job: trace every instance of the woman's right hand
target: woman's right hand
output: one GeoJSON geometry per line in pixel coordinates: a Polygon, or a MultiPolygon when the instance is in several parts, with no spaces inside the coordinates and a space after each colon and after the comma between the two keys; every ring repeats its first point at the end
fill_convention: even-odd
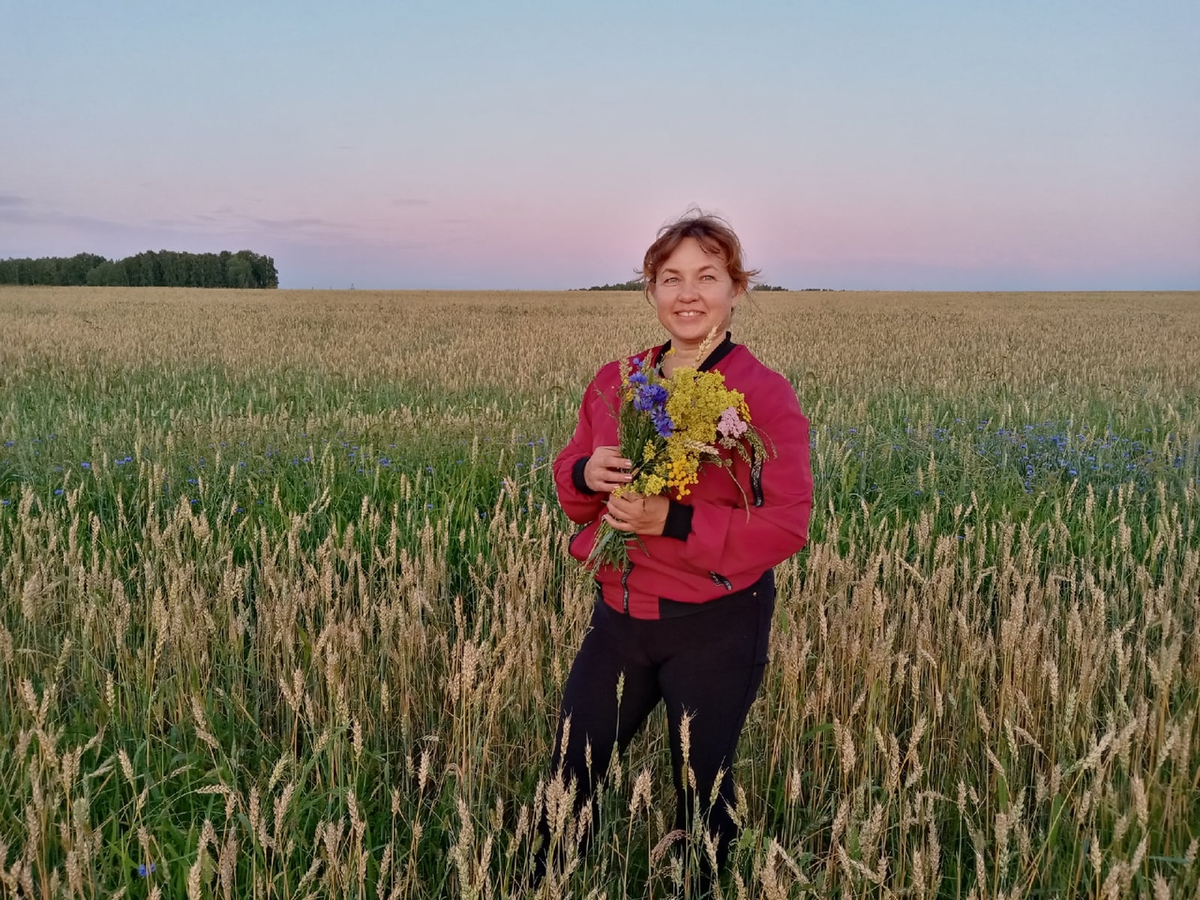
{"type": "Polygon", "coordinates": [[[633,477],[629,470],[632,466],[632,461],[621,456],[618,446],[601,446],[595,448],[584,469],[584,479],[589,488],[598,493],[610,493],[617,488],[625,486],[632,481],[633,477]]]}

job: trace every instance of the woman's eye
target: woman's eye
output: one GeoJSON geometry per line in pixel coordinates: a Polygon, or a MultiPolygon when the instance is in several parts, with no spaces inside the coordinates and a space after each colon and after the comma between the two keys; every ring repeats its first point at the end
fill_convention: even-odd
{"type": "Polygon", "coordinates": [[[716,281],[716,277],[710,274],[707,274],[702,276],[701,281],[716,281]]]}

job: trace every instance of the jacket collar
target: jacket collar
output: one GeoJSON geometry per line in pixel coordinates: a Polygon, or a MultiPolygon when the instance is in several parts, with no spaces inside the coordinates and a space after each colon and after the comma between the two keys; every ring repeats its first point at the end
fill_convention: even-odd
{"type": "MultiPolygon", "coordinates": [[[[726,331],[724,338],[706,357],[699,367],[698,371],[708,371],[728,355],[737,345],[732,341],[730,332],[726,331]]],[[[671,348],[671,341],[669,340],[656,350],[654,358],[654,366],[659,366],[664,356],[671,348]]]]}

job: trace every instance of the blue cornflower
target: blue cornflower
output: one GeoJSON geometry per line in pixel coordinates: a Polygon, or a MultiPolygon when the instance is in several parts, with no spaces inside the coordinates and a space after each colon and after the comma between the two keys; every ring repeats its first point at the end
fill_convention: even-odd
{"type": "Polygon", "coordinates": [[[137,869],[137,875],[141,878],[146,878],[150,874],[156,872],[156,865],[153,863],[148,864],[140,864],[137,869]]]}
{"type": "Polygon", "coordinates": [[[674,423],[664,408],[660,407],[656,407],[651,413],[651,419],[659,435],[664,438],[669,438],[675,429],[674,423]]]}
{"type": "Polygon", "coordinates": [[[636,409],[643,411],[649,410],[654,404],[662,404],[666,402],[668,395],[666,388],[661,385],[644,385],[635,392],[634,405],[636,409]]]}
{"type": "Polygon", "coordinates": [[[64,493],[62,488],[57,488],[54,492],[55,496],[60,496],[64,493]]]}
{"type": "Polygon", "coordinates": [[[81,463],[81,467],[85,469],[91,469],[91,463],[86,461],[82,462],[81,463]]]}

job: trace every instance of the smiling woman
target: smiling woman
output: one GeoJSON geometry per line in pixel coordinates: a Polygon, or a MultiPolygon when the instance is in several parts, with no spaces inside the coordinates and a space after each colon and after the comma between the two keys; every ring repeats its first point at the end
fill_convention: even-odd
{"type": "Polygon", "coordinates": [[[667,375],[678,365],[694,365],[698,349],[710,333],[721,334],[728,331],[736,305],[758,271],[744,269],[742,248],[736,234],[724,223],[714,217],[699,215],[686,218],[664,230],[646,253],[642,270],[648,295],[655,301],[659,321],[671,336],[674,355],[663,364],[667,375]]]}
{"type": "MultiPolygon", "coordinates": [[[[573,787],[577,813],[592,799],[615,750],[623,751],[661,700],[667,707],[676,799],[675,829],[711,873],[722,864],[736,831],[733,768],[735,747],[764,675],[775,594],[773,569],[806,545],[812,498],[808,427],[790,383],[731,340],[728,330],[734,310],[756,272],[745,269],[739,240],[726,222],[696,213],[664,228],[644,256],[643,279],[669,341],[629,360],[604,366],[586,390],[576,431],[553,465],[559,500],[568,517],[584,528],[571,541],[570,554],[591,564],[600,532],[627,540],[623,564],[595,560],[595,602],[591,622],[564,688],[553,767],[565,791],[573,787]],[[667,392],[699,372],[713,372],[730,391],[739,392],[773,458],[765,466],[727,448],[708,447],[725,471],[708,473],[673,494],[646,496],[630,490],[632,462],[620,452],[616,411],[625,400],[622,374],[637,366],[658,368],[667,392]]],[[[548,813],[541,823],[542,843],[536,859],[539,878],[560,849],[569,855],[569,837],[554,830],[548,813]]]]}

